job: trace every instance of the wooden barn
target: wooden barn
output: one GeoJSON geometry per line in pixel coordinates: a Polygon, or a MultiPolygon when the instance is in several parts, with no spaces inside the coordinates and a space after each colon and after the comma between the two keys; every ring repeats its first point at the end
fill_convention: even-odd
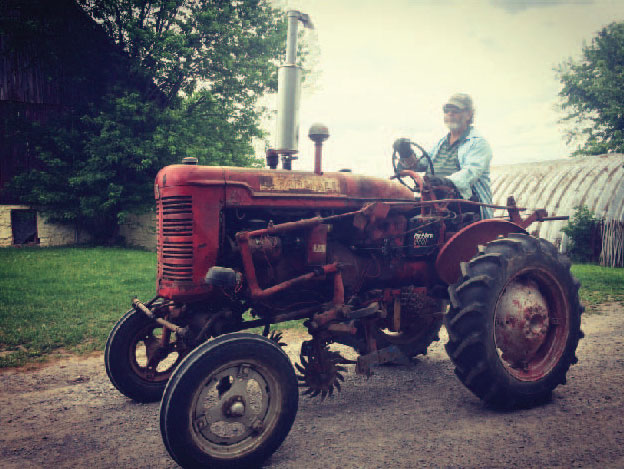
{"type": "MultiPolygon", "coordinates": [[[[598,156],[591,156],[541,162],[500,166],[492,166],[492,186],[494,203],[504,205],[508,196],[513,194],[519,206],[530,208],[544,208],[551,214],[572,216],[577,206],[586,206],[601,222],[601,239],[602,251],[600,260],[603,265],[616,266],[624,266],[624,154],[606,154],[598,156]]],[[[555,243],[564,253],[569,241],[561,229],[568,223],[565,221],[551,221],[531,225],[534,234],[555,243]]],[[[496,211],[495,216],[502,215],[502,211],[496,211]]]]}
{"type": "Polygon", "coordinates": [[[36,150],[30,143],[28,132],[19,127],[22,122],[44,123],[57,118],[62,113],[95,101],[104,93],[110,84],[127,75],[127,59],[109,39],[103,29],[96,23],[72,0],[3,0],[0,4],[0,246],[30,243],[45,245],[69,244],[79,241],[73,228],[51,224],[29,207],[20,205],[15,194],[5,188],[15,175],[38,167],[36,150]]]}

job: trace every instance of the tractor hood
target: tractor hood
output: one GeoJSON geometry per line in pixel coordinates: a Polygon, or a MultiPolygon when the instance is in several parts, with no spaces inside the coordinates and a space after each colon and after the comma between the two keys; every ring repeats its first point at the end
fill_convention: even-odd
{"type": "Polygon", "coordinates": [[[158,174],[156,180],[156,191],[168,188],[184,186],[207,187],[221,186],[225,189],[239,189],[235,192],[246,192],[251,199],[268,197],[301,198],[305,199],[316,198],[344,199],[361,202],[368,201],[395,201],[400,200],[409,201],[414,199],[413,193],[408,189],[397,182],[381,178],[356,175],[344,172],[316,174],[312,172],[226,167],[186,165],[174,165],[163,168],[158,174]]]}

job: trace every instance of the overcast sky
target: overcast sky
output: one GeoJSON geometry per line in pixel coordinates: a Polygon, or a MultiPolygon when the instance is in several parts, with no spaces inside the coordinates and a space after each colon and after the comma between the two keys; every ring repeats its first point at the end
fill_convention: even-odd
{"type": "Polygon", "coordinates": [[[314,87],[303,89],[300,111],[300,158],[293,166],[299,170],[313,170],[313,144],[306,136],[311,123],[321,122],[328,126],[331,136],[325,144],[323,169],[329,172],[348,167],[361,174],[387,176],[391,174],[390,162],[392,143],[397,137],[408,137],[429,149],[446,131],[442,119],[441,106],[454,91],[472,94],[476,109],[475,125],[489,141],[493,149],[493,164],[548,160],[567,157],[573,148],[566,147],[562,126],[556,123],[562,115],[556,107],[560,85],[553,68],[569,57],[579,57],[583,42],[588,42],[607,23],[624,20],[624,0],[288,0],[288,6],[309,14],[315,26],[312,39],[318,44],[319,54],[314,87]]]}

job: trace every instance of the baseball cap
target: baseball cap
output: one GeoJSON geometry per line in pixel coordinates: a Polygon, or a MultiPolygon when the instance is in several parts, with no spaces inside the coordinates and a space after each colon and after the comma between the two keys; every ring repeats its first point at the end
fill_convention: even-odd
{"type": "Polygon", "coordinates": [[[473,111],[473,105],[471,97],[467,94],[463,93],[456,93],[451,96],[448,100],[444,107],[449,106],[454,106],[458,108],[463,111],[468,110],[473,111]]]}

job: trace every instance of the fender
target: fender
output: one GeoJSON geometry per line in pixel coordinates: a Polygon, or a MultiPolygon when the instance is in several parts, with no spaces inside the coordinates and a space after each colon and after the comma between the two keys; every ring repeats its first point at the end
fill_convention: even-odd
{"type": "Polygon", "coordinates": [[[517,224],[510,221],[497,219],[487,219],[476,222],[465,227],[450,238],[442,247],[436,259],[435,266],[439,277],[449,285],[456,283],[460,276],[460,263],[468,261],[475,256],[479,245],[487,244],[500,236],[506,236],[511,233],[522,233],[527,234],[526,230],[517,224]]]}

